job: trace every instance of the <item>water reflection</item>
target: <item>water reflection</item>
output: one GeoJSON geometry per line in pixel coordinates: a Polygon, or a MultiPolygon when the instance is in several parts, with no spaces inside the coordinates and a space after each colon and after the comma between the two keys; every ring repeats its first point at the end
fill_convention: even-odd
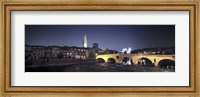
{"type": "Polygon", "coordinates": [[[93,62],[95,63],[79,64],[67,65],[61,66],[57,65],[59,66],[53,66],[37,67],[28,67],[24,70],[27,72],[175,72],[175,69],[162,68],[154,67],[144,67],[136,65],[123,65],[123,63],[113,63],[115,64],[107,63],[97,63],[93,62]]]}

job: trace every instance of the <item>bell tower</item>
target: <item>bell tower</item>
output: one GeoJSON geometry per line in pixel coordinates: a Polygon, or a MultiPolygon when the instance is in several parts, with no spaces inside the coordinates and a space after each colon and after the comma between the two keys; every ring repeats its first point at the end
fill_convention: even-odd
{"type": "Polygon", "coordinates": [[[83,43],[82,43],[84,48],[87,48],[87,38],[86,34],[84,34],[83,39],[83,43]]]}

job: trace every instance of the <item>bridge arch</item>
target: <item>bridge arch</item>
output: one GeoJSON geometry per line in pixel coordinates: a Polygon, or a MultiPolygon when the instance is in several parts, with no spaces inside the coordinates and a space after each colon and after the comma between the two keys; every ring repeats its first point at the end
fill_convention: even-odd
{"type": "Polygon", "coordinates": [[[160,60],[158,64],[159,67],[164,68],[175,69],[175,61],[171,59],[162,59],[164,60],[160,60]]]}
{"type": "Polygon", "coordinates": [[[114,64],[115,62],[116,64],[116,60],[113,58],[108,58],[107,62],[110,63],[114,64]]]}
{"type": "Polygon", "coordinates": [[[96,59],[101,58],[105,60],[105,62],[107,62],[109,58],[113,58],[114,59],[116,63],[122,63],[124,58],[126,57],[131,58],[131,59],[134,64],[138,64],[139,59],[144,58],[148,58],[154,65],[154,66],[158,67],[156,66],[160,67],[158,65],[161,60],[166,59],[174,60],[175,62],[175,56],[173,55],[153,55],[139,54],[102,54],[100,55],[96,55],[96,59]]]}
{"type": "Polygon", "coordinates": [[[140,66],[151,67],[155,66],[154,65],[151,59],[144,57],[140,58],[139,57],[138,64],[140,66]]]}
{"type": "Polygon", "coordinates": [[[107,62],[102,58],[98,58],[97,57],[96,62],[101,63],[107,62]]]}

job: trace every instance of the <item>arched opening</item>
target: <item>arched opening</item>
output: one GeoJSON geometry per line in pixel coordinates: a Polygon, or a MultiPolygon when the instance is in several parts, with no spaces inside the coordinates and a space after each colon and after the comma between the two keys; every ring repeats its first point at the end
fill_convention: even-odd
{"type": "Polygon", "coordinates": [[[114,58],[109,58],[107,61],[108,63],[115,64],[116,62],[114,58]]]}
{"type": "Polygon", "coordinates": [[[115,57],[118,59],[119,59],[119,56],[115,57]]]}
{"type": "Polygon", "coordinates": [[[106,61],[102,58],[98,58],[97,60],[96,58],[96,62],[100,63],[104,63],[106,61]]]}
{"type": "Polygon", "coordinates": [[[141,66],[149,67],[153,67],[154,65],[150,59],[146,58],[142,58],[138,60],[138,65],[141,66]]]}
{"type": "Polygon", "coordinates": [[[122,60],[122,63],[125,65],[129,65],[133,64],[132,60],[130,59],[132,58],[126,57],[122,60]]]}
{"type": "Polygon", "coordinates": [[[164,59],[160,61],[159,60],[158,66],[161,68],[174,69],[175,69],[175,61],[170,59],[164,59]]]}

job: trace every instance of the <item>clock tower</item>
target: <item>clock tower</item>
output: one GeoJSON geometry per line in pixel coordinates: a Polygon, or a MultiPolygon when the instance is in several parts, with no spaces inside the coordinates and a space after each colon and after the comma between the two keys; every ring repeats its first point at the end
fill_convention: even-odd
{"type": "Polygon", "coordinates": [[[84,48],[87,48],[87,38],[86,34],[84,34],[83,39],[83,43],[82,43],[84,48]]]}

